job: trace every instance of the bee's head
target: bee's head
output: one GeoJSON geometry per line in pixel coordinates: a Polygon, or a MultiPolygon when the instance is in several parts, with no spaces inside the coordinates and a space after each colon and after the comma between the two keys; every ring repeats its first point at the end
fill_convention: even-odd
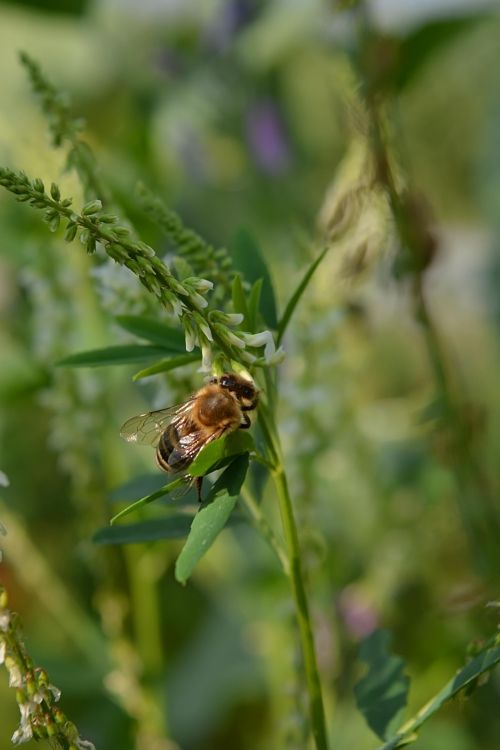
{"type": "Polygon", "coordinates": [[[255,409],[258,401],[258,391],[252,381],[246,379],[234,373],[226,373],[217,378],[213,378],[212,382],[217,383],[223,388],[233,394],[243,410],[248,411],[255,409]]]}

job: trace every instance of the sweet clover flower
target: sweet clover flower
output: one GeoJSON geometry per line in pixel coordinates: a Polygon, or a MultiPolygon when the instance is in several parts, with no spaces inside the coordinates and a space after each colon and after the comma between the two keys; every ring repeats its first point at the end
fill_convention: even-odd
{"type": "Polygon", "coordinates": [[[19,725],[12,735],[11,740],[14,745],[24,744],[32,739],[51,739],[57,742],[58,746],[86,750],[95,750],[93,743],[80,737],[77,728],[56,705],[61,697],[61,691],[50,683],[44,670],[35,668],[23,642],[18,617],[8,609],[8,597],[5,589],[0,586],[0,665],[4,665],[9,675],[9,687],[15,688],[20,715],[19,725]]]}

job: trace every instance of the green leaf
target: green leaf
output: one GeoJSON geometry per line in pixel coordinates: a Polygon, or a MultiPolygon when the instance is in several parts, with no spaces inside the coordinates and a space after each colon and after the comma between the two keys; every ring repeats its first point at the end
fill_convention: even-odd
{"type": "Polygon", "coordinates": [[[189,467],[189,474],[192,476],[203,476],[219,467],[220,469],[220,463],[231,457],[251,452],[255,448],[253,438],[248,432],[239,430],[213,441],[203,448],[189,467]]]}
{"type": "Polygon", "coordinates": [[[160,361],[136,373],[133,377],[134,381],[156,374],[169,371],[196,361],[200,358],[198,354],[194,353],[190,353],[181,355],[160,360],[160,361]]]}
{"type": "Polygon", "coordinates": [[[130,480],[115,488],[109,493],[108,498],[110,502],[127,502],[136,500],[139,497],[143,497],[159,490],[165,486],[165,473],[156,472],[140,475],[130,480]]]}
{"type": "Polygon", "coordinates": [[[248,310],[245,293],[244,293],[242,281],[240,274],[236,274],[232,283],[232,299],[233,309],[235,313],[239,313],[243,315],[246,323],[248,323],[248,310]]]}
{"type": "Polygon", "coordinates": [[[176,579],[184,585],[192,573],[196,565],[213,543],[218,535],[225,525],[237,501],[249,464],[248,454],[243,454],[234,460],[214,484],[207,498],[194,518],[188,538],[176,562],[175,571],[176,579]]]}
{"type": "Polygon", "coordinates": [[[491,647],[487,648],[474,658],[451,679],[438,694],[419,711],[414,718],[405,723],[399,730],[396,735],[383,745],[378,750],[395,750],[416,740],[417,736],[416,731],[448,701],[456,696],[460,691],[469,686],[482,675],[491,670],[500,662],[500,643],[498,639],[491,647]]]}
{"type": "Polygon", "coordinates": [[[451,43],[462,34],[474,28],[479,21],[484,21],[486,13],[478,13],[450,19],[434,21],[423,25],[407,36],[400,42],[399,53],[397,57],[392,81],[396,90],[400,92],[414,80],[422,69],[428,64],[431,57],[447,44],[451,43]]]}
{"type": "Polygon", "coordinates": [[[290,298],[287,304],[282,317],[278,325],[277,345],[280,344],[287,327],[295,309],[299,301],[315,271],[325,256],[329,248],[327,246],[308,268],[301,281],[293,294],[290,298]]]}
{"type": "Polygon", "coordinates": [[[241,271],[244,279],[252,283],[261,278],[263,282],[260,309],[263,319],[269,327],[275,329],[277,325],[277,317],[275,297],[272,281],[267,265],[256,241],[252,234],[247,229],[240,229],[235,236],[231,244],[231,250],[234,266],[237,270],[241,271]]]}
{"type": "Polygon", "coordinates": [[[124,544],[139,543],[164,539],[177,539],[187,537],[193,517],[183,513],[175,513],[164,518],[150,519],[131,524],[122,524],[106,527],[96,532],[92,538],[93,542],[97,544],[124,544]]]}
{"type": "Polygon", "coordinates": [[[403,674],[405,663],[400,657],[390,654],[388,650],[391,639],[391,634],[383,630],[376,630],[363,641],[360,650],[360,659],[367,663],[369,667],[367,674],[355,685],[354,689],[357,705],[371,729],[382,739],[386,739],[392,735],[394,728],[400,724],[401,712],[406,707],[409,684],[409,678],[403,674]]]}
{"type": "Polygon", "coordinates": [[[139,499],[131,504],[110,519],[110,525],[115,524],[118,520],[161,497],[162,497],[170,493],[179,487],[185,484],[185,479],[181,477],[165,485],[159,489],[139,499]]]}
{"type": "Polygon", "coordinates": [[[129,316],[119,316],[115,318],[118,325],[129,333],[158,345],[174,353],[181,353],[185,352],[185,347],[184,334],[179,329],[170,327],[161,322],[141,316],[127,315],[129,316]]]}
{"type": "Polygon", "coordinates": [[[165,349],[159,347],[146,345],[137,345],[119,345],[76,353],[67,357],[57,362],[57,366],[88,367],[94,367],[135,363],[156,358],[165,354],[165,349]]]}

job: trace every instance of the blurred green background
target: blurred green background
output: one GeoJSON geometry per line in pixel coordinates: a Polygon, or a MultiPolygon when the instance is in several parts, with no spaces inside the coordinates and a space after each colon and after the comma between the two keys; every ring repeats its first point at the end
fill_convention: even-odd
{"type": "MultiPolygon", "coordinates": [[[[134,204],[134,185],[141,179],[211,243],[230,246],[241,227],[252,230],[271,269],[278,299],[283,306],[325,235],[332,247],[306,294],[286,340],[287,359],[280,369],[280,415],[301,535],[332,747],[368,750],[378,744],[355,705],[352,687],[363,671],[356,654],[360,640],[377,626],[392,630],[394,650],[406,660],[411,678],[410,710],[416,711],[464,662],[467,644],[495,632],[495,610],[484,605],[498,596],[500,569],[498,488],[500,476],[499,304],[500,254],[500,88],[498,69],[500,22],[491,2],[370,3],[371,24],[361,59],[355,2],[216,0],[100,0],[0,2],[0,163],[59,184],[78,203],[83,197],[74,173],[62,171],[65,153],[51,148],[46,123],[18,60],[19,49],[31,53],[86,121],[85,138],[96,154],[102,178],[141,236],[169,258],[159,233],[134,204]],[[395,272],[395,239],[385,202],[365,179],[368,160],[365,114],[359,98],[372,76],[384,101],[398,179],[416,189],[430,206],[437,253],[424,278],[429,305],[474,460],[476,486],[460,487],[425,337],[415,317],[409,280],[395,272]],[[327,229],[341,217],[343,235],[333,240],[327,229]]],[[[181,750],[305,748],[304,693],[298,684],[292,605],[288,589],[268,548],[250,527],[240,525],[224,531],[185,589],[174,582],[172,567],[180,545],[171,541],[104,549],[90,540],[116,510],[110,495],[118,485],[153,470],[152,453],[121,444],[120,424],[135,412],[171,403],[201,381],[192,366],[168,379],[131,385],[132,368],[69,371],[53,367],[57,360],[74,351],[130,340],[112,321],[117,314],[158,314],[133,277],[106,261],[93,262],[82,249],[48,233],[38,214],[0,193],[0,467],[11,481],[0,493],[0,518],[7,530],[1,572],[13,608],[21,613],[29,651],[62,690],[62,707],[97,749],[181,750]]],[[[497,750],[500,744],[499,671],[467,701],[453,701],[425,727],[415,747],[421,750],[497,750]]],[[[16,701],[4,675],[0,680],[0,747],[7,748],[18,721],[16,701]]],[[[273,492],[265,488],[262,507],[279,529],[273,492]]],[[[161,516],[161,505],[148,509],[146,517],[161,516]]]]}

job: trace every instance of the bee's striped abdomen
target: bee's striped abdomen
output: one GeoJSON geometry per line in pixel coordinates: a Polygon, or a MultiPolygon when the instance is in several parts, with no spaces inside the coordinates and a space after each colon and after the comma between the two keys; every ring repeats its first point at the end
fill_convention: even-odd
{"type": "Polygon", "coordinates": [[[176,450],[179,438],[176,428],[170,424],[162,434],[156,449],[156,456],[157,462],[161,469],[167,472],[171,472],[176,470],[169,462],[172,455],[176,450]]]}

